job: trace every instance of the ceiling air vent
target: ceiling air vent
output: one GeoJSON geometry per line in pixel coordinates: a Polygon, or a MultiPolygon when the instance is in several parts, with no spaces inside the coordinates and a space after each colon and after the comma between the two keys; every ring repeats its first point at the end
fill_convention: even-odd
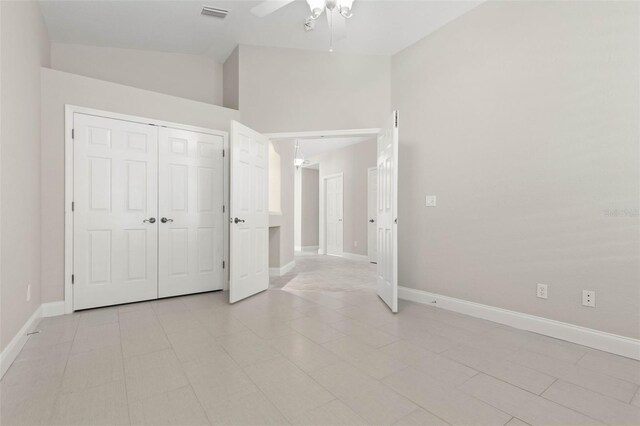
{"type": "Polygon", "coordinates": [[[223,19],[228,15],[229,11],[227,10],[222,9],[209,6],[203,6],[202,9],[201,14],[218,18],[223,19]]]}

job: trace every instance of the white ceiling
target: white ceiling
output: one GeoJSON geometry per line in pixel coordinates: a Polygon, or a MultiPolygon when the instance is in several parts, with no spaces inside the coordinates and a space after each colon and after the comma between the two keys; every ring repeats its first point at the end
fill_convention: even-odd
{"type": "MultiPolygon", "coordinates": [[[[302,24],[309,13],[309,8],[304,0],[298,0],[263,18],[256,18],[249,10],[260,1],[219,1],[211,0],[189,1],[143,1],[81,0],[77,1],[41,0],[40,4],[51,38],[54,42],[206,55],[220,62],[224,61],[237,44],[243,44],[316,50],[327,50],[329,45],[328,25],[326,19],[318,19],[315,31],[305,32],[302,24]],[[202,4],[231,10],[225,20],[200,15],[202,4]]],[[[349,53],[391,55],[405,48],[476,6],[483,1],[455,1],[355,0],[353,8],[354,17],[347,21],[347,38],[334,44],[335,51],[349,53]]]]}
{"type": "Polygon", "coordinates": [[[340,149],[352,145],[363,142],[373,140],[372,136],[367,137],[355,137],[333,138],[302,139],[298,140],[300,149],[305,159],[308,160],[317,155],[334,150],[340,149]]]}

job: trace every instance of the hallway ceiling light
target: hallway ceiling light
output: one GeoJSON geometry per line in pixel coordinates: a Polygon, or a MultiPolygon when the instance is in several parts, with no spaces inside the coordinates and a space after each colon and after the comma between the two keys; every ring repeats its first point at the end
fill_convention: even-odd
{"type": "Polygon", "coordinates": [[[304,157],[300,149],[299,143],[297,140],[295,146],[294,160],[294,164],[296,168],[298,168],[304,165],[305,161],[304,157]]]}

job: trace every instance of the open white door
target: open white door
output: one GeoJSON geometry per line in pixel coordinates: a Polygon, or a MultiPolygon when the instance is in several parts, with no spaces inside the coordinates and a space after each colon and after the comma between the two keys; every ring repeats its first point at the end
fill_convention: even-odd
{"type": "Polygon", "coordinates": [[[368,184],[367,211],[368,221],[367,225],[368,249],[368,254],[369,262],[373,263],[377,263],[377,200],[378,196],[377,183],[377,167],[368,168],[368,184]]]}
{"type": "Polygon", "coordinates": [[[398,148],[398,112],[394,111],[389,121],[381,128],[378,136],[377,153],[378,196],[377,201],[378,206],[377,210],[378,250],[377,278],[378,294],[395,314],[398,309],[397,264],[397,204],[398,148]]]}
{"type": "Polygon", "coordinates": [[[268,224],[269,220],[268,205],[268,141],[264,136],[237,122],[231,121],[230,192],[230,279],[229,286],[231,304],[267,289],[269,284],[268,259],[268,224]]]}

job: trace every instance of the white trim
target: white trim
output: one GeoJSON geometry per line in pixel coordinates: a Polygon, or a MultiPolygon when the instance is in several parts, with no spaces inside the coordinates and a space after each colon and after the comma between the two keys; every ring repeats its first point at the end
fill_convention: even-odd
{"type": "Polygon", "coordinates": [[[398,286],[398,298],[457,312],[525,330],[541,334],[630,358],[640,360],[640,340],[613,334],[562,322],[532,315],[481,304],[405,287],[398,286]]]}
{"type": "Polygon", "coordinates": [[[300,251],[304,252],[317,253],[318,253],[319,247],[319,246],[315,245],[317,246],[304,246],[300,247],[300,251]]]}
{"type": "Polygon", "coordinates": [[[272,276],[282,276],[286,274],[292,270],[295,266],[295,260],[281,267],[275,267],[269,268],[269,275],[272,276]]]}
{"type": "Polygon", "coordinates": [[[0,377],[1,379],[14,361],[26,343],[28,339],[27,333],[35,329],[42,315],[42,306],[39,306],[5,348],[0,354],[0,377]]]}
{"type": "Polygon", "coordinates": [[[263,135],[271,140],[300,139],[314,139],[322,137],[330,138],[343,137],[376,136],[380,133],[380,128],[369,128],[365,129],[357,129],[335,130],[315,131],[297,132],[267,133],[263,135]]]}
{"type": "Polygon", "coordinates": [[[64,313],[73,313],[73,287],[71,281],[73,270],[73,218],[71,207],[73,196],[73,143],[72,132],[74,125],[74,114],[77,113],[133,122],[177,129],[219,136],[223,137],[224,141],[225,157],[223,163],[224,183],[224,201],[226,207],[223,220],[224,248],[223,259],[226,263],[227,271],[224,275],[223,289],[228,289],[229,283],[229,216],[230,212],[228,176],[229,176],[229,133],[221,131],[166,121],[124,114],[65,104],[65,200],[64,207],[65,211],[64,250],[64,313]]]}
{"type": "Polygon", "coordinates": [[[350,260],[359,261],[364,261],[369,262],[369,257],[365,255],[356,254],[354,253],[344,252],[343,251],[342,256],[343,257],[350,260]]]}
{"type": "Polygon", "coordinates": [[[42,318],[64,315],[65,313],[65,301],[59,301],[55,302],[50,302],[41,304],[42,312],[42,318]]]}

